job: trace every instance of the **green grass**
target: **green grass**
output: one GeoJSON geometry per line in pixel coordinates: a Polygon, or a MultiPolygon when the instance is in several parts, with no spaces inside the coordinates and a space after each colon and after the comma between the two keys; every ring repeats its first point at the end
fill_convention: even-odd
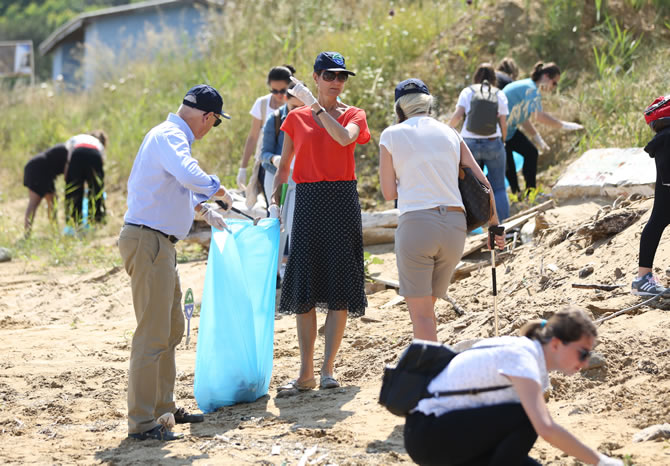
{"type": "MultiPolygon", "coordinates": [[[[120,206],[113,211],[111,225],[77,240],[59,237],[58,230],[37,234],[28,241],[22,240],[22,220],[16,210],[0,218],[0,246],[10,246],[20,258],[44,258],[50,264],[86,269],[99,264],[118,264],[116,247],[101,246],[95,238],[115,234],[124,211],[125,184],[136,153],[145,133],[177,108],[187,88],[205,81],[222,91],[225,109],[234,117],[194,144],[194,154],[206,171],[217,173],[226,185],[232,186],[250,123],[249,110],[256,97],[266,93],[266,74],[272,66],[291,62],[297,69],[297,76],[312,87],[311,66],[318,51],[339,50],[357,75],[348,82],[342,101],[366,109],[373,140],[356,151],[359,191],[364,209],[384,205],[378,185],[378,141],[381,131],[393,121],[393,89],[396,82],[414,75],[424,79],[436,97],[435,113],[445,120],[452,110],[461,89],[469,83],[471,74],[481,61],[496,61],[508,54],[516,58],[526,77],[537,60],[555,61],[564,69],[559,94],[544,97],[544,108],[562,119],[577,120],[585,126],[585,132],[563,133],[539,127],[553,151],[540,157],[540,169],[548,168],[593,147],[643,145],[651,135],[641,115],[645,106],[670,88],[665,68],[669,58],[670,24],[661,11],[667,11],[663,2],[650,0],[597,2],[597,15],[578,0],[515,1],[518,8],[490,0],[480,0],[468,6],[463,0],[397,0],[393,2],[378,0],[299,0],[289,3],[262,0],[239,3],[211,21],[217,26],[208,40],[197,41],[202,53],[179,54],[162,38],[153,34],[151,41],[161,41],[165,52],[155,60],[142,59],[128,67],[101,70],[107,79],[81,95],[62,92],[56,82],[30,88],[0,89],[0,153],[0,202],[5,203],[26,196],[21,182],[23,166],[31,156],[79,132],[102,128],[109,137],[105,170],[108,195],[120,206]],[[643,30],[643,24],[658,26],[643,30]]],[[[199,251],[184,251],[180,261],[201,255],[199,251]]]]}

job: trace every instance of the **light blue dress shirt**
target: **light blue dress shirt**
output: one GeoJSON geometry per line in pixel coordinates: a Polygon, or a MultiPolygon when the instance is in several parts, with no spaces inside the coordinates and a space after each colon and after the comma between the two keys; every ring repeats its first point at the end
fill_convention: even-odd
{"type": "Polygon", "coordinates": [[[515,81],[507,85],[502,91],[508,99],[509,114],[507,118],[507,136],[506,141],[509,141],[515,134],[519,125],[529,119],[532,114],[537,111],[542,111],[541,96],[535,83],[531,78],[515,81]]]}
{"type": "Polygon", "coordinates": [[[217,176],[206,174],[191,155],[191,145],[195,138],[188,124],[178,115],[170,113],[166,121],[155,127],[147,133],[137,154],[128,180],[127,211],[124,218],[125,222],[144,225],[183,240],[188,234],[194,218],[194,206],[207,200],[220,188],[220,182],[217,176]]]}

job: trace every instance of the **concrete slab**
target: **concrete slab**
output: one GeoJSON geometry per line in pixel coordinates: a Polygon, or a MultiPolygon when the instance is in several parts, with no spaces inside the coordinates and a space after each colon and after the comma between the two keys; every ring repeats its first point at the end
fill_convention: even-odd
{"type": "Polygon", "coordinates": [[[557,199],[593,197],[606,197],[615,198],[622,195],[637,193],[647,196],[653,195],[656,177],[656,170],[654,160],[641,148],[605,148],[589,150],[569,166],[552,189],[552,195],[557,199]]]}

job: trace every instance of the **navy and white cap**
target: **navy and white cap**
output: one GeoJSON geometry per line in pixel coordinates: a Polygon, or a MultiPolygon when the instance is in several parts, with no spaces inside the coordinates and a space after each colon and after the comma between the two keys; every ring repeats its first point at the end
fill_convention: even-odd
{"type": "Polygon", "coordinates": [[[396,86],[395,91],[395,102],[401,97],[408,94],[419,93],[430,95],[428,88],[424,82],[417,78],[411,78],[401,82],[396,86]]]}
{"type": "Polygon", "coordinates": [[[355,76],[354,72],[347,70],[344,57],[339,52],[321,52],[317,57],[314,64],[314,71],[317,72],[325,70],[336,72],[344,72],[350,75],[355,76]]]}
{"type": "Polygon", "coordinates": [[[218,91],[209,85],[202,84],[192,87],[186,94],[182,103],[187,106],[201,110],[205,112],[212,112],[229,120],[231,117],[222,111],[223,102],[222,98],[218,91]]]}

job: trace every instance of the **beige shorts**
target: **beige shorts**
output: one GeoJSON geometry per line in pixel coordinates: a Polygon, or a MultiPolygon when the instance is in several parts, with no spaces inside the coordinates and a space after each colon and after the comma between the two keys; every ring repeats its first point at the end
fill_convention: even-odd
{"type": "Polygon", "coordinates": [[[443,205],[437,208],[408,212],[401,215],[395,237],[395,248],[400,286],[399,294],[406,297],[420,297],[427,296],[444,297],[450,283],[453,271],[462,256],[466,235],[466,220],[463,212],[447,210],[443,205]]]}

